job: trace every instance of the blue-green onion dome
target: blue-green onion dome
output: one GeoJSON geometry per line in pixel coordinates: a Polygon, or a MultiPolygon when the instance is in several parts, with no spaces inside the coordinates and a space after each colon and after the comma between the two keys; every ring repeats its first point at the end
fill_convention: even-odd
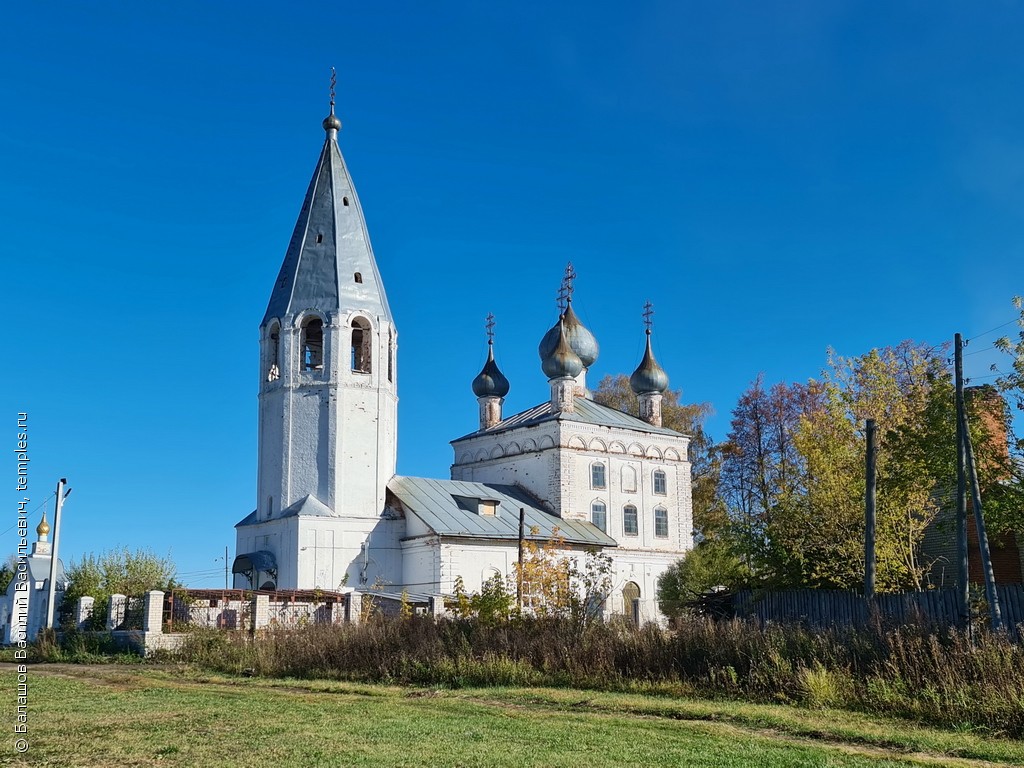
{"type": "Polygon", "coordinates": [[[645,354],[640,364],[630,377],[630,386],[636,395],[658,393],[663,393],[668,388],[669,380],[668,376],[657,362],[652,352],[650,332],[648,330],[645,354]]]}
{"type": "MultiPolygon", "coordinates": [[[[567,303],[566,309],[560,318],[560,323],[564,325],[564,331],[568,344],[582,362],[584,368],[590,368],[599,356],[599,346],[595,337],[581,322],[572,307],[570,298],[567,303]]],[[[557,344],[559,324],[555,324],[543,337],[539,347],[539,353],[542,359],[549,356],[554,350],[557,344]]]]}
{"type": "Polygon", "coordinates": [[[548,355],[541,354],[542,369],[549,380],[560,378],[574,378],[580,374],[584,367],[582,360],[569,345],[563,323],[560,318],[559,324],[555,327],[556,341],[554,346],[548,355]]]}
{"type": "Polygon", "coordinates": [[[493,345],[488,344],[488,358],[482,370],[472,382],[473,393],[478,397],[497,397],[502,398],[506,396],[511,388],[507,379],[500,371],[495,361],[493,353],[493,345]]]}

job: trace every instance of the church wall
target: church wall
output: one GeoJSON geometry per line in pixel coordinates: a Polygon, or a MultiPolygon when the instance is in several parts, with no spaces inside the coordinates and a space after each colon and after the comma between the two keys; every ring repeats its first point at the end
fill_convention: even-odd
{"type": "MultiPolygon", "coordinates": [[[[441,554],[438,537],[434,535],[425,535],[401,541],[403,584],[411,593],[440,594],[444,591],[440,588],[441,554]]],[[[415,518],[409,516],[409,521],[415,518]]]]}
{"type": "Polygon", "coordinates": [[[622,548],[680,553],[692,548],[691,466],[686,460],[689,438],[677,437],[584,423],[565,421],[475,437],[455,443],[456,463],[451,466],[452,479],[522,486],[566,519],[591,520],[593,502],[600,501],[606,505],[607,532],[622,548]],[[625,535],[623,508],[630,503],[638,508],[638,535],[625,535]],[[655,536],[655,508],[661,506],[668,510],[668,537],[655,536]],[[605,465],[605,488],[592,488],[591,467],[596,461],[605,465]],[[665,494],[654,494],[654,470],[665,471],[665,494]],[[624,482],[624,471],[635,473],[634,483],[624,482]],[[553,446],[536,452],[523,450],[544,444],[553,446]]]}
{"type": "Polygon", "coordinates": [[[632,608],[624,598],[624,589],[631,581],[640,589],[640,622],[652,621],[665,622],[657,604],[657,578],[682,555],[674,553],[655,553],[610,549],[606,552],[611,556],[613,565],[612,588],[605,605],[606,615],[621,615],[632,616],[632,608]]]}
{"type": "Polygon", "coordinates": [[[460,442],[455,446],[456,462],[451,468],[451,479],[458,480],[520,486],[553,510],[558,510],[565,489],[558,480],[559,453],[556,449],[557,439],[557,427],[553,422],[535,427],[479,436],[460,442]]]}

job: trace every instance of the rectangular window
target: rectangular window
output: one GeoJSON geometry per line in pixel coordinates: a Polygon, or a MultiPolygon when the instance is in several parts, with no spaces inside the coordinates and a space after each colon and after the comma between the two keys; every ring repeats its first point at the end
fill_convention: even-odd
{"type": "Polygon", "coordinates": [[[605,465],[602,463],[595,463],[591,465],[591,487],[594,489],[606,489],[606,476],[605,465]]]}
{"type": "Polygon", "coordinates": [[[603,502],[594,502],[592,505],[592,523],[603,532],[606,532],[607,528],[607,520],[606,507],[603,502]]]}
{"type": "Polygon", "coordinates": [[[669,534],[668,531],[668,511],[664,508],[658,507],[660,508],[655,509],[655,536],[661,538],[667,538],[669,534]]]}
{"type": "Polygon", "coordinates": [[[654,487],[653,492],[658,495],[666,495],[666,475],[664,471],[659,470],[655,470],[653,474],[653,485],[654,487]]]}
{"type": "Polygon", "coordinates": [[[623,523],[625,535],[634,536],[638,535],[638,512],[636,507],[632,505],[627,505],[623,511],[623,523]]]}

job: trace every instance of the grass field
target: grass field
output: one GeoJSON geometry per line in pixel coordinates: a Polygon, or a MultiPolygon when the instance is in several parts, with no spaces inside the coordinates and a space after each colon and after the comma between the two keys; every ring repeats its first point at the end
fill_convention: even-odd
{"type": "MultiPolygon", "coordinates": [[[[812,711],[790,707],[553,689],[470,689],[443,691],[331,682],[232,678],[199,673],[183,667],[38,665],[29,667],[30,716],[29,751],[21,757],[14,752],[11,728],[0,753],[0,764],[32,766],[218,766],[222,765],[491,766],[839,766],[1024,764],[1024,743],[918,727],[909,723],[836,711],[812,711]]],[[[5,665],[0,677],[8,723],[14,723],[12,699],[16,686],[12,667],[5,665]]]]}

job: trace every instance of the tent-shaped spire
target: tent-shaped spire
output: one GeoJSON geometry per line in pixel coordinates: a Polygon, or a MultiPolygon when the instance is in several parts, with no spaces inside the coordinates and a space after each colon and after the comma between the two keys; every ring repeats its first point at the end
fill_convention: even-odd
{"type": "Polygon", "coordinates": [[[331,114],[322,122],[327,135],[300,212],[284,261],[269,302],[263,323],[311,309],[327,312],[358,309],[391,322],[392,317],[374,256],[360,204],[337,142],[337,135],[342,123],[335,117],[332,91],[331,114]]]}

